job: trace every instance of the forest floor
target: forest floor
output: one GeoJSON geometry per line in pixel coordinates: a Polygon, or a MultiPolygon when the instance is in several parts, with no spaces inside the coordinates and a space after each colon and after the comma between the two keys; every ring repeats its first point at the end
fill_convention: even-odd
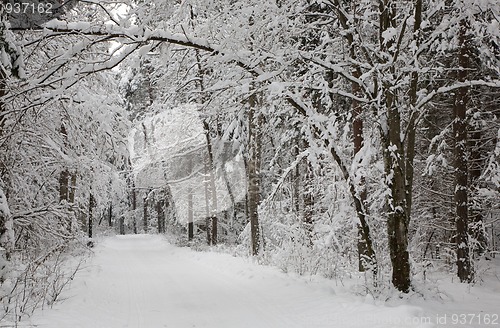
{"type": "Polygon", "coordinates": [[[385,328],[426,327],[500,327],[500,280],[491,279],[490,283],[472,287],[447,280],[441,281],[439,297],[412,297],[407,299],[375,300],[369,296],[360,296],[350,290],[348,285],[336,281],[312,277],[306,278],[283,273],[278,269],[255,264],[250,260],[213,252],[197,252],[171,245],[162,236],[146,235],[107,237],[97,244],[94,256],[77,275],[71,285],[63,292],[62,299],[54,307],[39,311],[20,327],[77,328],[159,328],[163,327],[182,328],[194,327],[239,328],[247,327],[252,328],[381,327],[385,328]],[[470,315],[465,323],[458,315],[470,315]]]}

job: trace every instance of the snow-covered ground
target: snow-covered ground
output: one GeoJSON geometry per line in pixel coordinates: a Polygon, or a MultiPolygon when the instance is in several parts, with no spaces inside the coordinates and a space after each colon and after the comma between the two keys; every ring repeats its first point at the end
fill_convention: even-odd
{"type": "Polygon", "coordinates": [[[37,312],[30,320],[31,327],[66,328],[116,328],[121,327],[143,328],[170,327],[174,328],[195,327],[233,328],[246,327],[252,328],[377,327],[385,328],[424,327],[500,327],[500,280],[484,286],[470,287],[466,285],[442,281],[443,300],[426,300],[416,297],[408,300],[376,301],[369,297],[355,296],[349,288],[334,281],[316,278],[312,279],[287,275],[274,268],[257,265],[248,260],[225,254],[193,251],[171,245],[161,236],[148,235],[106,237],[95,249],[95,255],[85,269],[78,273],[70,287],[62,294],[62,300],[52,308],[37,312]],[[463,314],[469,315],[464,323],[463,314]]]}

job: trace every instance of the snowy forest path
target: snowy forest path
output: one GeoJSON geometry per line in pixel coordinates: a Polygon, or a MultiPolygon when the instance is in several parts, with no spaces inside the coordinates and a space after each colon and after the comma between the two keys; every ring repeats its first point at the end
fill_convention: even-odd
{"type": "Polygon", "coordinates": [[[63,294],[63,300],[52,308],[36,314],[32,319],[32,327],[69,328],[115,328],[122,327],[143,328],[170,327],[174,328],[201,327],[233,328],[246,327],[272,328],[321,327],[363,327],[362,323],[368,323],[370,327],[429,327],[416,324],[402,325],[400,319],[397,325],[391,325],[387,318],[398,318],[411,317],[415,312],[415,308],[378,306],[336,296],[333,288],[322,285],[307,284],[303,280],[286,275],[273,268],[260,266],[226,254],[196,252],[168,244],[161,236],[147,235],[108,237],[96,246],[95,255],[89,266],[78,274],[70,287],[63,294]]]}

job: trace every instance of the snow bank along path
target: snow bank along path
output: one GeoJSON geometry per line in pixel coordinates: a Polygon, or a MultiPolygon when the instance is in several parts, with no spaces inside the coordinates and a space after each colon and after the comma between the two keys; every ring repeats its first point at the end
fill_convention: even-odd
{"type": "Polygon", "coordinates": [[[418,319],[422,315],[419,307],[403,305],[392,307],[381,304],[377,305],[364,302],[362,298],[336,295],[335,288],[322,284],[316,284],[281,273],[278,269],[256,265],[246,259],[236,258],[225,254],[196,252],[168,244],[161,236],[137,235],[109,237],[98,244],[90,264],[76,276],[70,287],[62,295],[63,300],[52,308],[39,312],[32,318],[31,323],[34,327],[67,328],[116,328],[120,327],[145,328],[169,327],[176,328],[192,327],[237,328],[243,327],[256,328],[372,327],[434,327],[418,319]]]}

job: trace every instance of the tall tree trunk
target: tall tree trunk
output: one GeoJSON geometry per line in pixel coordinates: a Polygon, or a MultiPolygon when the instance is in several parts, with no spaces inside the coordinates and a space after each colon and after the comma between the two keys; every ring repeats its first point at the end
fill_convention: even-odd
{"type": "MultiPolygon", "coordinates": [[[[205,163],[205,173],[210,175],[208,183],[205,183],[205,196],[207,215],[205,220],[207,236],[207,245],[217,245],[218,237],[217,200],[217,192],[215,186],[215,170],[211,139],[210,138],[210,127],[207,121],[204,118],[203,124],[207,145],[207,150],[208,154],[207,163],[205,163]]],[[[197,78],[196,83],[202,96],[196,99],[196,102],[203,104],[205,99],[204,99],[203,94],[205,90],[204,83],[204,77],[206,73],[201,64],[201,57],[198,49],[195,49],[195,53],[198,79],[197,78]]],[[[190,10],[191,23],[193,28],[196,15],[191,5],[190,10]]]]}
{"type": "Polygon", "coordinates": [[[260,132],[261,118],[261,114],[257,112],[257,94],[252,94],[249,99],[248,125],[249,143],[249,155],[247,171],[248,179],[248,212],[250,221],[251,237],[251,251],[253,256],[258,255],[260,248],[260,227],[259,222],[258,207],[260,203],[260,190],[261,178],[260,174],[261,156],[261,136],[260,132]]]}
{"type": "MultiPolygon", "coordinates": [[[[354,160],[357,161],[356,167],[362,162],[362,158],[360,158],[359,154],[364,144],[364,127],[362,115],[363,109],[359,101],[353,99],[351,105],[353,142],[354,150],[354,160]]],[[[358,228],[358,269],[360,272],[364,272],[372,267],[373,263],[372,259],[374,255],[373,249],[370,249],[368,245],[368,240],[371,236],[366,236],[360,222],[357,226],[358,228]]],[[[367,192],[366,189],[366,181],[365,176],[359,176],[359,171],[353,173],[358,176],[359,183],[357,184],[359,201],[363,203],[363,209],[366,209],[367,192]]],[[[356,82],[352,82],[351,87],[353,95],[357,96],[361,96],[360,86],[356,82]]],[[[353,75],[357,80],[362,75],[358,67],[353,69],[353,75]]],[[[355,56],[354,50],[352,50],[352,56],[355,56]]],[[[354,49],[354,45],[351,45],[351,50],[354,49]]]]}
{"type": "Polygon", "coordinates": [[[69,190],[68,199],[69,204],[71,204],[71,210],[73,213],[73,219],[70,225],[71,232],[72,231],[79,230],[78,227],[77,217],[78,209],[75,203],[76,190],[77,174],[76,170],[71,173],[70,178],[70,186],[69,190]]]}
{"type": "MultiPolygon", "coordinates": [[[[10,261],[11,253],[14,248],[14,237],[13,224],[6,194],[4,191],[4,179],[7,171],[2,159],[0,157],[0,256],[2,256],[2,249],[3,249],[5,260],[10,261]]],[[[6,94],[6,76],[2,66],[0,70],[0,138],[3,137],[3,133],[5,121],[5,105],[3,98],[6,94]]],[[[3,17],[0,16],[0,50],[3,51],[4,39],[4,22],[3,17]]],[[[4,277],[0,275],[0,284],[3,283],[4,277]]],[[[0,267],[2,272],[4,268],[0,267]]]]}
{"type": "MultiPolygon", "coordinates": [[[[361,176],[357,185],[353,182],[350,182],[350,191],[359,221],[358,228],[358,270],[362,272],[369,268],[372,270],[374,279],[376,279],[378,270],[377,263],[369,226],[367,221],[366,204],[366,197],[367,199],[365,177],[361,176]]],[[[342,9],[340,1],[335,1],[335,13],[339,20],[345,32],[345,36],[349,47],[349,52],[353,61],[357,61],[358,55],[358,47],[353,32],[357,28],[358,18],[354,14],[351,18],[346,15],[347,6],[350,6],[350,11],[356,14],[358,3],[354,1],[346,4],[346,10],[342,9]]],[[[359,101],[352,99],[351,107],[353,140],[354,152],[354,159],[362,148],[364,141],[363,132],[364,128],[362,115],[363,109],[359,101]]],[[[362,97],[362,91],[358,82],[352,80],[351,85],[352,94],[358,97],[362,97]]],[[[338,155],[332,149],[332,153],[337,163],[341,166],[345,179],[350,179],[349,173],[342,163],[338,155]]],[[[355,65],[352,69],[352,74],[355,79],[359,79],[361,72],[359,65],[355,65]]],[[[353,174],[360,174],[356,172],[353,174]]]]}
{"type": "Polygon", "coordinates": [[[210,207],[211,235],[210,242],[211,245],[216,245],[218,237],[218,207],[217,192],[215,178],[215,173],[216,175],[214,160],[212,141],[210,137],[210,127],[207,121],[205,119],[203,122],[207,146],[207,163],[209,180],[210,200],[211,198],[210,207]]]}
{"type": "Polygon", "coordinates": [[[95,202],[94,197],[92,193],[91,192],[89,196],[88,213],[88,237],[91,238],[93,237],[93,209],[95,205],[95,202]]]}
{"type": "Polygon", "coordinates": [[[210,192],[210,183],[209,179],[206,178],[209,170],[207,161],[205,161],[204,166],[205,177],[204,181],[205,203],[205,221],[206,231],[207,245],[211,245],[212,240],[211,233],[211,219],[210,214],[211,216],[210,197],[211,193],[210,192]]]}
{"type": "MultiPolygon", "coordinates": [[[[187,220],[188,222],[187,227],[188,237],[188,241],[192,241],[194,238],[194,210],[193,205],[194,207],[193,200],[193,186],[190,185],[187,190],[187,220]]],[[[189,157],[187,165],[188,166],[187,171],[192,173],[193,169],[193,162],[192,157],[189,157]]]]}
{"type": "Polygon", "coordinates": [[[122,215],[119,220],[119,233],[120,235],[124,235],[125,233],[125,227],[124,218],[122,215]]]}
{"type": "Polygon", "coordinates": [[[305,178],[306,184],[304,190],[304,222],[306,230],[307,236],[307,241],[309,246],[313,247],[314,233],[314,216],[313,218],[314,210],[314,199],[313,178],[312,165],[308,160],[307,164],[307,172],[305,178]]]}
{"type": "Polygon", "coordinates": [[[146,191],[146,193],[143,198],[143,225],[144,233],[147,233],[148,231],[148,224],[149,226],[148,220],[149,222],[148,213],[149,215],[148,206],[149,206],[148,202],[148,198],[150,191],[146,191]]]}
{"type": "MultiPolygon", "coordinates": [[[[300,166],[301,165],[297,164],[294,171],[294,174],[291,175],[292,181],[292,194],[293,208],[298,218],[300,214],[300,183],[301,177],[300,166]]],[[[298,157],[301,151],[301,146],[300,129],[297,129],[296,133],[298,134],[295,138],[294,136],[295,145],[292,151],[295,158],[299,158],[298,157]]]]}
{"type": "Polygon", "coordinates": [[[165,233],[165,212],[164,210],[165,200],[161,198],[157,201],[156,206],[157,217],[158,227],[158,233],[165,233]]]}
{"type": "Polygon", "coordinates": [[[225,161],[221,167],[222,177],[224,181],[228,194],[230,201],[231,206],[225,211],[224,218],[224,222],[229,222],[229,226],[232,228],[233,225],[237,218],[236,215],[236,201],[232,187],[229,180],[225,166],[225,161]]]}
{"type": "MultiPolygon", "coordinates": [[[[381,127],[384,146],[384,162],[386,181],[391,192],[387,198],[387,227],[389,250],[392,268],[392,284],[400,291],[408,293],[411,287],[410,268],[408,248],[408,228],[410,220],[410,215],[407,190],[412,187],[407,182],[407,168],[406,153],[414,151],[405,147],[405,138],[402,134],[402,126],[401,115],[397,100],[397,95],[393,92],[391,82],[382,81],[383,93],[385,104],[385,113],[387,120],[387,127],[381,127]]],[[[397,19],[396,3],[390,0],[380,0],[379,5],[380,18],[379,35],[380,48],[382,52],[394,57],[398,46],[395,40],[385,40],[384,34],[387,30],[397,28],[397,19]]],[[[388,81],[395,80],[395,66],[391,64],[386,72],[388,81]]],[[[407,25],[403,24],[401,34],[407,25]]]]}
{"type": "MultiPolygon", "coordinates": [[[[306,158],[304,158],[303,163],[304,168],[303,189],[303,223],[305,227],[307,240],[306,241],[309,247],[313,247],[314,227],[314,187],[313,183],[314,179],[313,167],[311,162],[306,158]]],[[[304,140],[306,148],[310,148],[308,142],[304,140]]]]}
{"type": "Polygon", "coordinates": [[[109,203],[108,212],[108,226],[111,227],[113,226],[112,213],[113,215],[113,203],[111,202],[109,203]]]}
{"type": "Polygon", "coordinates": [[[388,133],[385,144],[384,157],[386,178],[390,191],[387,202],[388,217],[387,220],[387,228],[389,244],[390,257],[393,270],[392,275],[392,284],[399,290],[403,292],[408,292],[411,286],[409,257],[408,250],[408,227],[410,218],[407,216],[406,185],[404,161],[404,144],[401,140],[401,122],[399,109],[392,104],[393,95],[389,95],[390,91],[387,91],[388,107],[388,133]]]}
{"type": "MultiPolygon", "coordinates": [[[[70,183],[70,173],[67,167],[63,167],[61,170],[59,178],[59,198],[60,202],[68,202],[69,197],[70,183]]],[[[62,140],[63,140],[64,148],[68,148],[68,136],[66,128],[64,124],[65,123],[62,123],[60,128],[60,132],[62,140]]],[[[64,152],[67,149],[63,149],[64,152]]]]}
{"type": "MultiPolygon", "coordinates": [[[[468,170],[467,147],[467,124],[466,115],[468,99],[468,87],[463,87],[458,89],[455,96],[453,129],[454,139],[454,163],[455,171],[454,190],[455,212],[456,232],[457,254],[457,274],[461,282],[471,282],[473,278],[473,274],[469,256],[468,223],[468,170]]],[[[464,82],[467,78],[469,66],[470,42],[466,36],[469,26],[466,20],[464,19],[460,22],[459,41],[460,46],[458,56],[458,66],[459,64],[458,79],[460,82],[464,82]]]]}
{"type": "Polygon", "coordinates": [[[188,219],[188,241],[192,241],[194,237],[194,231],[193,212],[193,193],[191,188],[188,188],[187,196],[188,198],[187,202],[188,204],[188,209],[187,207],[188,215],[187,213],[188,219]]]}
{"type": "Polygon", "coordinates": [[[137,194],[134,181],[132,181],[131,190],[131,196],[130,194],[131,200],[131,206],[132,218],[133,230],[134,234],[137,234],[138,233],[137,226],[137,219],[136,215],[137,203],[137,194]]]}
{"type": "Polygon", "coordinates": [[[62,201],[68,202],[69,194],[69,187],[70,175],[68,169],[64,168],[63,168],[60,173],[59,180],[59,202],[64,202],[62,201]]]}
{"type": "MultiPolygon", "coordinates": [[[[2,188],[2,182],[0,178],[0,256],[4,257],[6,261],[10,261],[12,251],[14,250],[14,238],[13,221],[8,204],[7,198],[2,188]]],[[[4,277],[0,275],[0,285],[3,281],[4,277]]],[[[0,271],[3,271],[4,268],[0,266],[0,271]]]]}
{"type": "Polygon", "coordinates": [[[75,202],[76,189],[77,175],[76,171],[72,173],[71,172],[70,183],[70,187],[68,195],[68,200],[70,204],[74,204],[75,202]]]}
{"type": "MultiPolygon", "coordinates": [[[[7,93],[7,80],[6,82],[7,77],[3,69],[0,69],[0,137],[3,137],[3,133],[5,122],[5,113],[6,115],[5,104],[3,98],[7,93]]],[[[3,19],[4,18],[0,17],[0,51],[4,50],[4,42],[5,44],[4,35],[4,24],[3,19]]]]}

